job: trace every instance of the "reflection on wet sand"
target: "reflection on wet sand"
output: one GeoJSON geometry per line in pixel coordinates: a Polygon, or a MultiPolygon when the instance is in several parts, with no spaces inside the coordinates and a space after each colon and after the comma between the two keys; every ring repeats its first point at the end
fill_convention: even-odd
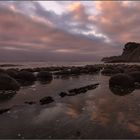
{"type": "Polygon", "coordinates": [[[140,110],[139,109],[138,105],[133,103],[133,99],[130,97],[126,99],[127,98],[113,98],[107,94],[105,94],[97,98],[99,99],[92,102],[93,101],[87,101],[87,105],[92,106],[94,106],[94,109],[89,111],[91,111],[91,120],[105,127],[114,126],[116,127],[116,129],[122,128],[125,130],[126,128],[129,132],[130,131],[135,134],[140,136],[140,113],[136,111],[140,110]]]}
{"type": "Polygon", "coordinates": [[[101,77],[101,85],[95,89],[89,91],[85,94],[80,94],[76,96],[61,98],[58,95],[58,91],[60,91],[73,88],[74,87],[80,87],[83,83],[87,82],[87,85],[92,82],[96,81],[95,77],[89,76],[80,76],[79,78],[71,79],[73,78],[65,79],[55,79],[49,84],[43,85],[37,82],[35,86],[27,87],[22,88],[11,100],[8,100],[10,105],[14,103],[18,104],[19,108],[18,109],[14,108],[11,109],[10,112],[0,115],[0,122],[1,124],[0,129],[2,129],[2,134],[0,134],[0,138],[19,138],[18,134],[20,134],[20,139],[21,137],[28,138],[88,138],[140,138],[140,114],[139,109],[140,105],[139,101],[140,99],[139,90],[132,91],[132,94],[127,94],[127,96],[117,96],[111,92],[108,86],[108,77],[101,77]],[[41,106],[38,101],[45,96],[51,96],[54,98],[55,102],[41,106]],[[30,105],[23,103],[28,100],[29,101],[36,101],[36,104],[30,105]],[[26,94],[23,93],[26,92],[26,94]]]}
{"type": "Polygon", "coordinates": [[[40,111],[39,114],[34,117],[33,122],[39,124],[39,123],[43,123],[49,121],[57,119],[57,116],[63,112],[64,109],[65,111],[65,106],[64,106],[60,103],[56,104],[58,105],[47,107],[45,108],[40,111]]]}
{"type": "Polygon", "coordinates": [[[70,104],[68,105],[67,106],[66,114],[70,116],[72,118],[73,118],[77,119],[80,115],[82,113],[82,109],[80,108],[81,107],[76,104],[70,104]]]}

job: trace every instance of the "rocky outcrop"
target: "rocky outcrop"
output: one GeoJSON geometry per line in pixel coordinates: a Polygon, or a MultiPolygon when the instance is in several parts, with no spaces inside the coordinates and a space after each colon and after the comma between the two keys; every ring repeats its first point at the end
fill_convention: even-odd
{"type": "Polygon", "coordinates": [[[129,42],[125,44],[122,55],[118,56],[114,56],[108,57],[103,58],[102,61],[109,63],[113,63],[126,62],[140,62],[140,43],[133,42],[129,42]]]}

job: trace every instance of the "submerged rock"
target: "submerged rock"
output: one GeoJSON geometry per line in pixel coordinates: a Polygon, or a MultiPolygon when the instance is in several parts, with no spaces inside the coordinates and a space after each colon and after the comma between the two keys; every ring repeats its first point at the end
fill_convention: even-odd
{"type": "Polygon", "coordinates": [[[113,76],[112,76],[109,81],[109,85],[110,87],[123,88],[134,88],[134,79],[130,76],[126,74],[117,74],[113,76]]]}
{"type": "Polygon", "coordinates": [[[23,103],[31,105],[37,103],[33,101],[26,101],[23,103]]]}
{"type": "Polygon", "coordinates": [[[10,108],[5,108],[7,109],[0,109],[0,114],[2,114],[10,110],[10,108]]]}
{"type": "Polygon", "coordinates": [[[19,90],[20,86],[18,82],[14,79],[8,75],[6,74],[0,74],[0,90],[11,90],[15,91],[19,90]]]}
{"type": "Polygon", "coordinates": [[[46,96],[48,97],[45,97],[40,100],[40,104],[42,105],[47,104],[54,102],[54,99],[50,96],[46,96]]]}
{"type": "Polygon", "coordinates": [[[78,94],[88,92],[86,91],[94,89],[100,84],[98,83],[94,84],[93,84],[86,86],[78,88],[76,88],[69,90],[69,94],[68,92],[67,96],[73,96],[78,94]]]}
{"type": "Polygon", "coordinates": [[[59,96],[63,97],[67,96],[67,93],[66,92],[62,92],[58,94],[60,95],[59,96]]]}

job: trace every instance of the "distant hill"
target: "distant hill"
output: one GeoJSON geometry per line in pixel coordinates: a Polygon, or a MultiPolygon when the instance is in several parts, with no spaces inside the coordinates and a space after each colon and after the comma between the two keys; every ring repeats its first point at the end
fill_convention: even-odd
{"type": "Polygon", "coordinates": [[[133,42],[129,42],[125,44],[123,51],[123,53],[119,56],[104,57],[101,61],[103,61],[107,63],[112,63],[127,62],[140,62],[140,43],[133,42]]]}

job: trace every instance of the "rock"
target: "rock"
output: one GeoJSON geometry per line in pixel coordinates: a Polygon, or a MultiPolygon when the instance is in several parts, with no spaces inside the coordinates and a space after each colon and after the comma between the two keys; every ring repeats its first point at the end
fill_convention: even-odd
{"type": "Polygon", "coordinates": [[[6,108],[8,109],[0,109],[0,114],[2,114],[10,110],[10,108],[6,108]]]}
{"type": "Polygon", "coordinates": [[[53,78],[52,74],[50,72],[46,71],[41,71],[37,74],[37,78],[40,80],[52,80],[53,78]]]}
{"type": "Polygon", "coordinates": [[[14,79],[8,75],[6,74],[0,74],[0,90],[11,90],[15,91],[19,90],[20,86],[18,82],[14,79]]]}
{"type": "Polygon", "coordinates": [[[93,84],[82,87],[78,88],[76,88],[69,90],[69,94],[66,95],[68,96],[73,96],[78,94],[87,92],[89,90],[95,89],[99,84],[98,82],[97,84],[93,84]]]}
{"type": "Polygon", "coordinates": [[[111,69],[107,68],[103,70],[100,72],[104,75],[111,75],[115,74],[120,73],[120,71],[116,69],[111,69]]]}
{"type": "Polygon", "coordinates": [[[58,94],[60,95],[59,96],[63,97],[67,96],[67,93],[66,92],[62,92],[58,94]]]}
{"type": "Polygon", "coordinates": [[[139,71],[135,71],[128,74],[132,77],[133,77],[134,81],[140,83],[140,72],[139,71]]]}
{"type": "Polygon", "coordinates": [[[2,89],[0,92],[0,101],[3,101],[11,99],[16,93],[17,95],[17,92],[16,91],[8,90],[4,91],[6,90],[3,91],[2,89]]]}
{"type": "Polygon", "coordinates": [[[123,52],[120,56],[116,56],[106,57],[101,60],[108,63],[113,63],[118,62],[116,63],[121,62],[140,62],[140,56],[139,58],[140,54],[140,43],[133,42],[130,42],[126,43],[124,47],[123,52]]]}
{"type": "Polygon", "coordinates": [[[30,68],[24,68],[26,69],[21,69],[21,71],[27,71],[33,73],[34,71],[34,69],[30,68]]]}
{"type": "Polygon", "coordinates": [[[45,97],[40,100],[40,104],[42,105],[47,104],[54,102],[54,99],[50,96],[46,96],[48,97],[45,97]]]}
{"type": "MultiPolygon", "coordinates": [[[[57,75],[71,75],[71,73],[72,75],[71,70],[62,70],[55,73],[57,75]]],[[[76,73],[77,73],[77,72],[76,71],[76,73]]]]}
{"type": "Polygon", "coordinates": [[[100,71],[101,67],[94,65],[87,65],[83,68],[87,70],[89,74],[91,74],[96,73],[100,71]]]}
{"type": "Polygon", "coordinates": [[[26,101],[23,103],[31,105],[36,103],[33,101],[26,101]]]}
{"type": "Polygon", "coordinates": [[[31,82],[36,80],[36,79],[33,73],[28,71],[20,71],[17,76],[17,79],[22,82],[28,81],[31,82]]]}
{"type": "Polygon", "coordinates": [[[130,76],[126,74],[117,74],[113,76],[112,76],[109,81],[109,85],[110,87],[123,88],[133,88],[134,86],[134,79],[130,76]]]}
{"type": "Polygon", "coordinates": [[[14,69],[10,69],[6,70],[6,73],[13,78],[17,78],[18,72],[18,70],[14,69]]]}
{"type": "Polygon", "coordinates": [[[122,96],[127,95],[133,92],[134,90],[134,88],[126,88],[120,87],[122,88],[116,87],[109,87],[112,93],[114,93],[116,95],[122,96]]]}

